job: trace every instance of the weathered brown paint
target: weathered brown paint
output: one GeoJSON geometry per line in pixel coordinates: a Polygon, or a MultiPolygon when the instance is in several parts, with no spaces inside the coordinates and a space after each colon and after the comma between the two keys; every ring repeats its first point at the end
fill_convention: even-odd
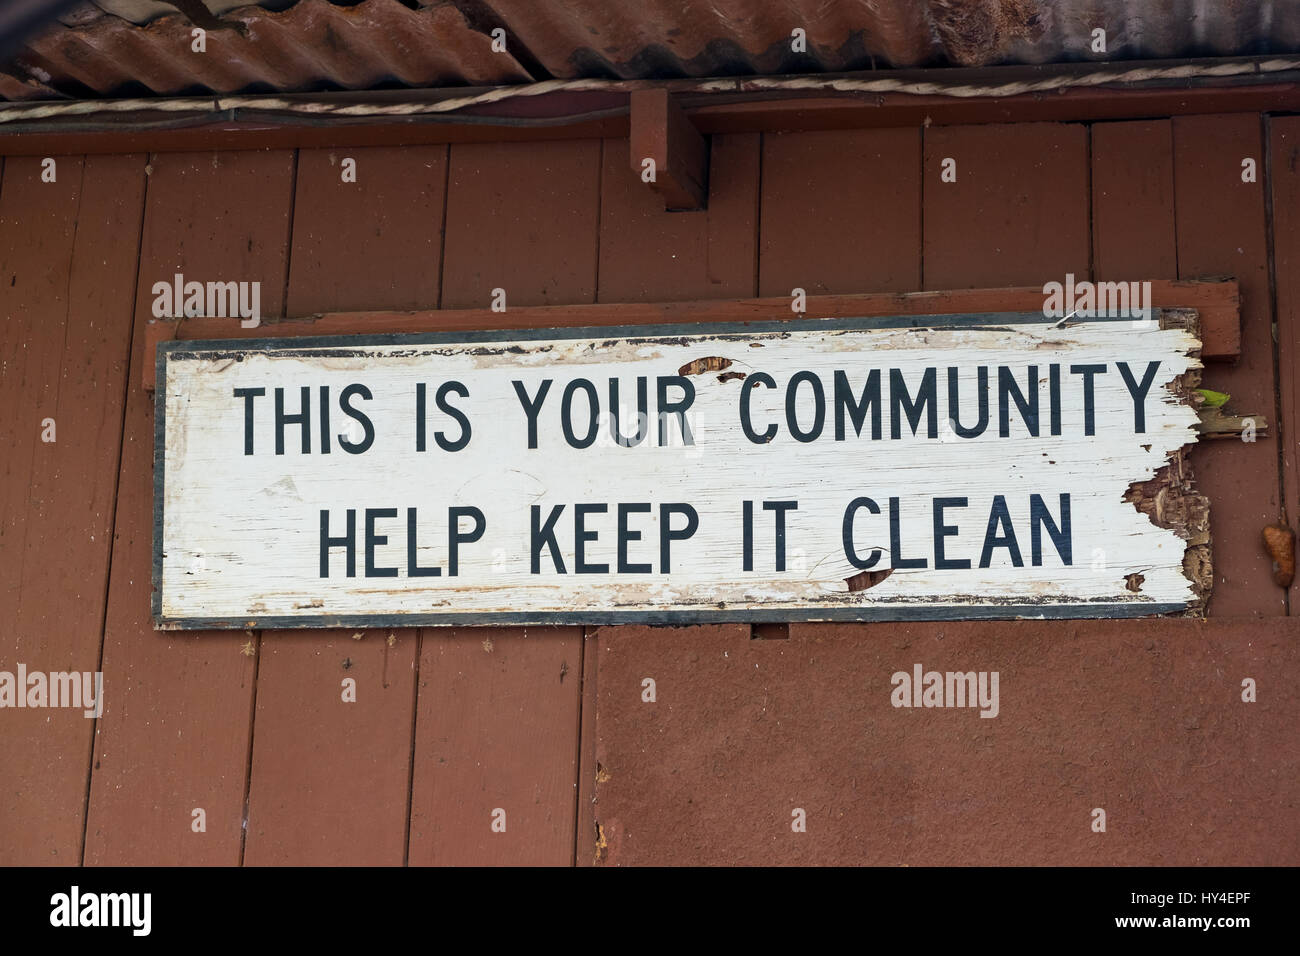
{"type": "Polygon", "coordinates": [[[598,189],[600,170],[600,140],[536,144],[522,150],[499,145],[458,144],[451,148],[446,217],[446,244],[442,289],[442,305],[454,309],[490,307],[495,287],[506,291],[506,307],[595,301],[598,189]]]}
{"type": "MultiPolygon", "coordinates": [[[[648,303],[720,297],[739,298],[758,295],[762,146],[760,134],[713,135],[710,146],[709,198],[706,210],[692,213],[669,213],[645,193],[640,183],[626,179],[628,147],[617,139],[604,141],[605,172],[601,194],[601,231],[597,299],[601,303],[648,303]]],[[[595,859],[599,843],[594,814],[595,788],[598,768],[594,753],[597,728],[598,628],[583,628],[578,770],[573,862],[589,866],[595,859]]],[[[659,312],[653,308],[642,310],[648,322],[659,312]]],[[[624,315],[629,306],[614,309],[624,315]]]]}
{"type": "Polygon", "coordinates": [[[1171,123],[1167,120],[1093,124],[1091,128],[1091,177],[1093,278],[1099,281],[1136,281],[1159,278],[1178,278],[1177,245],[1174,215],[1174,179],[1171,123]]]}
{"type": "Polygon", "coordinates": [[[1031,284],[1065,280],[1067,272],[1081,279],[1090,275],[1087,132],[1083,126],[1060,124],[1026,124],[1009,126],[929,128],[924,135],[924,288],[936,289],[1031,284]],[[942,182],[942,163],[948,157],[956,162],[956,182],[942,182]]]}
{"type": "Polygon", "coordinates": [[[708,206],[695,212],[666,213],[660,198],[646,189],[629,166],[627,140],[604,140],[600,203],[600,245],[598,302],[611,303],[746,297],[753,294],[755,259],[754,249],[759,169],[759,138],[756,133],[714,137],[711,144],[708,206]]]}
{"type": "MultiPolygon", "coordinates": [[[[1273,273],[1276,297],[1279,409],[1286,427],[1279,436],[1283,452],[1283,500],[1281,512],[1293,529],[1300,516],[1300,444],[1296,431],[1300,421],[1300,327],[1300,117],[1270,118],[1268,140],[1271,150],[1268,179],[1271,190],[1272,235],[1274,252],[1273,273]]],[[[1293,581],[1290,591],[1292,602],[1288,611],[1293,614],[1300,610],[1294,603],[1296,585],[1293,581]]]]}
{"type": "MultiPolygon", "coordinates": [[[[573,856],[582,662],[582,628],[424,629],[419,667],[408,858],[411,865],[483,863],[568,865],[573,856]],[[493,811],[505,810],[506,832],[493,832],[493,811]]],[[[488,305],[492,287],[506,288],[507,308],[555,302],[595,301],[601,142],[596,140],[543,145],[523,152],[495,146],[457,146],[450,150],[442,304],[450,308],[488,305]]]]}
{"type": "Polygon", "coordinates": [[[376,148],[304,150],[298,153],[287,315],[369,308],[414,309],[438,307],[441,272],[443,214],[445,206],[446,146],[432,146],[403,149],[376,148]],[[356,164],[356,182],[342,181],[342,160],[351,158],[356,164]]]}
{"type": "MultiPolygon", "coordinates": [[[[5,290],[3,334],[5,373],[0,379],[0,394],[9,413],[0,422],[0,433],[10,451],[0,467],[5,480],[0,531],[7,552],[22,555],[29,530],[30,479],[40,444],[39,409],[52,405],[60,372],[60,344],[67,317],[67,288],[70,278],[76,218],[81,189],[82,158],[60,156],[53,159],[63,171],[62,183],[41,184],[42,162],[35,160],[7,159],[0,191],[0,257],[5,290]],[[39,334],[45,325],[51,334],[39,334]]],[[[21,560],[0,564],[0,592],[8,607],[17,602],[22,582],[21,560]]]]}
{"type": "MultiPolygon", "coordinates": [[[[97,671],[112,530],[120,431],[131,324],[135,249],[143,209],[144,156],[59,157],[56,183],[41,183],[38,160],[10,160],[0,195],[0,287],[9,290],[0,324],[4,328],[3,443],[6,449],[0,570],[12,637],[2,653],[7,670],[18,660],[35,670],[97,671]],[[55,419],[56,442],[41,441],[43,419],[55,419]]],[[[9,864],[74,864],[80,862],[94,720],[79,709],[5,711],[4,737],[22,744],[0,748],[0,775],[9,782],[0,806],[0,861],[9,864]]]]}
{"type": "MultiPolygon", "coordinates": [[[[392,646],[387,631],[326,632],[324,644],[289,631],[265,631],[261,639],[248,828],[244,860],[246,864],[349,865],[399,865],[405,861],[418,630],[394,630],[392,646]],[[348,676],[357,681],[356,704],[342,702],[340,682],[348,676]],[[328,829],[317,826],[320,818],[333,821],[328,829]]],[[[445,147],[404,150],[304,151],[298,155],[287,303],[289,314],[350,307],[357,302],[382,302],[393,308],[435,307],[438,302],[446,171],[445,147]],[[341,163],[346,156],[356,160],[356,182],[342,182],[341,163]]]]}
{"type": "Polygon", "coordinates": [[[583,631],[581,627],[531,628],[425,629],[422,643],[409,858],[410,865],[569,865],[573,858],[583,631]],[[493,814],[504,810],[505,832],[493,832],[493,814]]]}
{"type": "Polygon", "coordinates": [[[265,632],[260,643],[245,865],[401,866],[405,854],[418,630],[367,631],[265,632]],[[344,702],[343,679],[355,680],[355,702],[344,702]]]}
{"type": "MultiPolygon", "coordinates": [[[[105,707],[94,751],[85,861],[94,864],[238,864],[240,857],[255,670],[254,658],[240,653],[248,637],[242,634],[164,635],[153,631],[149,616],[152,508],[152,400],[134,388],[128,394],[103,657],[105,707]],[[191,831],[193,809],[206,810],[206,833],[191,831]]],[[[180,271],[196,278],[262,280],[264,310],[273,315],[282,311],[294,155],[282,152],[258,154],[173,154],[152,157],[137,287],[133,366],[144,360],[144,327],[152,311],[151,284],[180,271]]]]}
{"type": "Polygon", "coordinates": [[[922,288],[920,280],[920,130],[900,129],[764,135],[763,148],[760,296],[786,296],[787,312],[793,288],[802,288],[809,296],[829,293],[906,292],[922,288]]]}
{"type": "MultiPolygon", "coordinates": [[[[1210,370],[1203,378],[1204,386],[1232,395],[1230,406],[1236,413],[1268,412],[1275,404],[1273,363],[1272,298],[1268,282],[1263,141],[1258,114],[1179,118],[1173,119],[1174,173],[1179,273],[1183,277],[1213,274],[1235,274],[1242,292],[1242,355],[1234,365],[1210,370]],[[1249,157],[1256,160],[1256,182],[1242,182],[1242,159],[1249,157]]],[[[1279,518],[1281,504],[1276,433],[1257,436],[1255,442],[1225,441],[1199,445],[1189,456],[1200,489],[1212,499],[1211,523],[1216,581],[1208,611],[1213,615],[1286,614],[1286,592],[1272,583],[1270,559],[1260,544],[1261,529],[1279,518]]]]}
{"type": "Polygon", "coordinates": [[[1300,751],[1294,735],[1300,704],[1288,685],[1300,662],[1297,625],[1287,620],[1222,619],[1206,623],[1191,621],[890,625],[791,625],[789,640],[751,640],[747,626],[600,629],[597,818],[606,842],[605,865],[805,864],[946,865],[1283,865],[1300,860],[1300,831],[1294,809],[1300,796],[1300,751]],[[972,708],[894,708],[890,675],[919,663],[928,671],[999,671],[999,715],[987,720],[972,708]],[[1242,702],[1242,679],[1258,683],[1258,702],[1242,702]],[[1092,832],[1094,807],[1106,810],[1106,833],[1092,832]],[[807,832],[791,830],[795,808],[806,810],[807,832]],[[656,701],[643,703],[642,681],[656,681],[656,701]]]}

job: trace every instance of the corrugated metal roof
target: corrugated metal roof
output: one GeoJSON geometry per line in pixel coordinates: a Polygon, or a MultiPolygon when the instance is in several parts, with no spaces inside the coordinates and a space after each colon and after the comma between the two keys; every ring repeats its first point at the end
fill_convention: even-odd
{"type": "Polygon", "coordinates": [[[644,79],[835,72],[896,68],[1240,55],[1300,52],[1300,0],[1035,0],[465,0],[365,0],[349,3],[309,0],[269,0],[254,7],[231,0],[196,0],[98,0],[80,5],[34,37],[0,73],[0,98],[13,100],[515,84],[554,78],[644,79]],[[177,8],[208,24],[207,52],[191,51],[192,20],[177,8]],[[505,31],[508,52],[493,52],[491,33],[498,26],[505,31]],[[1092,52],[1094,29],[1106,30],[1106,54],[1092,52]],[[793,49],[792,30],[806,31],[806,50],[793,49]]]}

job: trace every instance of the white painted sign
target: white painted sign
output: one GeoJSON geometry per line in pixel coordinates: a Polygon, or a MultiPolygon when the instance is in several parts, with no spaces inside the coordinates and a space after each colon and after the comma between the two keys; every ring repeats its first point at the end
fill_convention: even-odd
{"type": "Polygon", "coordinates": [[[1130,492],[1196,438],[1197,413],[1186,403],[1184,375],[1199,367],[1197,335],[1177,321],[1045,321],[1039,314],[863,319],[497,333],[162,343],[158,356],[154,615],[158,627],[380,626],[455,623],[889,619],[1138,615],[1182,610],[1196,601],[1182,564],[1187,541],[1138,509],[1130,492]]]}

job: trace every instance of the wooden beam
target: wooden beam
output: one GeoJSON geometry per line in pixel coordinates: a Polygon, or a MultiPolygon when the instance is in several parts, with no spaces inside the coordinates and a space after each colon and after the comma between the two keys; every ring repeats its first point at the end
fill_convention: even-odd
{"type": "Polygon", "coordinates": [[[707,201],[708,161],[708,144],[670,94],[664,88],[633,91],[630,96],[630,160],[633,171],[645,180],[646,175],[653,175],[648,185],[663,196],[666,210],[672,211],[703,209],[707,201]],[[652,173],[646,173],[647,160],[653,163],[652,173]]]}
{"type": "Polygon", "coordinates": [[[1109,65],[1115,84],[1069,85],[1101,71],[1099,64],[890,71],[840,75],[620,81],[579,80],[560,88],[443,111],[384,113],[384,108],[430,105],[492,90],[488,88],[282,94],[247,97],[165,97],[134,101],[109,100],[62,103],[0,103],[0,155],[64,155],[102,153],[425,145],[434,143],[507,142],[623,137],[630,131],[628,100],[639,91],[668,92],[701,134],[1039,122],[1085,122],[1186,115],[1300,111],[1300,88],[1295,71],[1246,69],[1250,62],[1279,64],[1277,56],[1233,60],[1129,62],[1109,65]],[[1134,88],[1122,78],[1134,70],[1149,70],[1165,77],[1134,88]],[[1067,85],[1026,93],[1045,81],[1067,85]],[[1211,71],[1183,76],[1198,63],[1211,71]],[[972,84],[987,90],[987,95],[969,95],[972,84]],[[346,115],[329,111],[339,105],[350,107],[346,115]],[[1213,75],[1236,65],[1236,75],[1213,75]],[[945,92],[965,87],[963,96],[945,92]]]}
{"type": "MultiPolygon", "coordinates": [[[[1109,88],[983,98],[898,94],[821,96],[736,93],[731,96],[692,94],[683,107],[695,127],[704,135],[763,132],[1048,122],[1085,122],[1250,112],[1300,112],[1300,83],[1205,89],[1138,91],[1109,88]]],[[[211,122],[170,129],[150,128],[147,115],[118,117],[117,122],[63,123],[51,121],[24,124],[22,130],[0,126],[0,155],[44,156],[146,152],[173,152],[426,145],[443,143],[518,142],[625,137],[630,129],[626,111],[596,119],[558,120],[537,125],[500,123],[466,112],[462,122],[396,119],[328,120],[322,125],[306,125],[302,119],[244,109],[236,120],[213,116],[211,122]]]]}
{"type": "MultiPolygon", "coordinates": [[[[724,301],[700,301],[541,306],[496,312],[486,309],[351,312],[329,313],[289,319],[264,319],[257,328],[242,328],[238,318],[206,317],[155,320],[147,324],[148,350],[143,366],[145,388],[154,389],[156,342],[170,338],[216,340],[366,333],[404,333],[641,325],[703,322],[736,322],[782,319],[797,321],[811,318],[1039,311],[1044,303],[1042,288],[1015,287],[924,292],[810,296],[803,315],[792,314],[788,296],[724,301]]],[[[1151,280],[1151,304],[1157,308],[1189,308],[1198,312],[1202,340],[1201,359],[1215,361],[1235,361],[1240,350],[1239,295],[1235,279],[1151,280]]]]}

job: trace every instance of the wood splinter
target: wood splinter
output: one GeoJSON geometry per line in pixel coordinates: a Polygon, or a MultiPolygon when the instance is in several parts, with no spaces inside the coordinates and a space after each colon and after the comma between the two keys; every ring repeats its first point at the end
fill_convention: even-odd
{"type": "Polygon", "coordinates": [[[1197,410],[1200,420],[1196,429],[1202,437],[1214,439],[1237,438],[1249,435],[1251,441],[1255,436],[1265,434],[1268,426],[1265,417],[1261,415],[1238,416],[1227,413],[1222,407],[1203,405],[1197,410]]]}

